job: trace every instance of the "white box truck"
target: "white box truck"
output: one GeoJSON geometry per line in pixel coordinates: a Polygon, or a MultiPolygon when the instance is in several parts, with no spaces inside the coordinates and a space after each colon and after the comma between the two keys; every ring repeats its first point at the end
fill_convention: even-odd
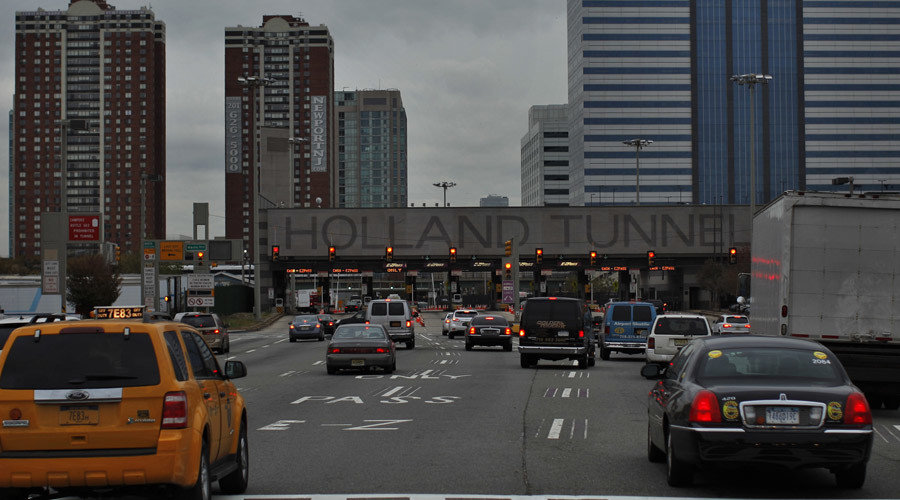
{"type": "Polygon", "coordinates": [[[815,192],[787,192],[760,210],[753,218],[751,276],[751,320],[753,333],[806,338],[820,342],[835,353],[856,385],[864,391],[872,407],[900,408],[900,196],[893,194],[850,194],[815,192]]]}

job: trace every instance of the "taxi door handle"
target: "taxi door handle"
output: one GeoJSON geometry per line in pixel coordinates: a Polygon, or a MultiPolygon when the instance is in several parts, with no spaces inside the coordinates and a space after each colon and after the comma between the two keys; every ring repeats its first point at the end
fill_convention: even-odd
{"type": "Polygon", "coordinates": [[[219,395],[219,397],[223,398],[226,397],[226,393],[224,392],[220,392],[219,395]]]}
{"type": "Polygon", "coordinates": [[[211,394],[209,393],[203,393],[203,397],[208,400],[209,399],[211,398],[211,394]]]}

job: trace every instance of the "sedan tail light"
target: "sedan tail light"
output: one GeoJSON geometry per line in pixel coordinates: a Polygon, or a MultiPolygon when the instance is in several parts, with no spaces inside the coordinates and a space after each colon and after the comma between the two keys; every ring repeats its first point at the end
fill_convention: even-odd
{"type": "Polygon", "coordinates": [[[844,424],[853,424],[868,425],[872,424],[872,415],[866,399],[861,393],[855,392],[849,395],[846,402],[846,409],[844,415],[844,424]]]}
{"type": "Polygon", "coordinates": [[[341,353],[341,349],[338,347],[333,347],[328,349],[328,353],[331,354],[339,354],[341,353]]]}
{"type": "Polygon", "coordinates": [[[380,348],[376,348],[375,352],[381,354],[390,352],[389,351],[389,350],[385,348],[379,347],[380,348]]]}
{"type": "Polygon", "coordinates": [[[188,419],[187,397],[185,391],[178,391],[176,392],[169,392],[165,394],[162,415],[161,428],[166,429],[178,429],[187,427],[188,419]]]}
{"type": "Polygon", "coordinates": [[[731,328],[732,326],[731,324],[727,323],[723,323],[722,328],[731,328]]]}
{"type": "Polygon", "coordinates": [[[750,329],[751,327],[751,326],[749,323],[744,325],[746,327],[744,328],[750,329]]]}
{"type": "Polygon", "coordinates": [[[520,337],[524,337],[525,335],[525,331],[524,329],[520,327],[519,331],[519,335],[520,337]]]}
{"type": "Polygon", "coordinates": [[[511,335],[511,328],[506,328],[504,332],[505,335],[511,335]]]}
{"type": "Polygon", "coordinates": [[[471,327],[469,330],[469,334],[475,334],[476,332],[476,331],[475,327],[471,327]]]}
{"type": "Polygon", "coordinates": [[[718,402],[717,398],[713,392],[706,390],[701,390],[695,397],[691,406],[689,418],[689,422],[708,423],[721,422],[721,414],[718,406],[718,402]]]}

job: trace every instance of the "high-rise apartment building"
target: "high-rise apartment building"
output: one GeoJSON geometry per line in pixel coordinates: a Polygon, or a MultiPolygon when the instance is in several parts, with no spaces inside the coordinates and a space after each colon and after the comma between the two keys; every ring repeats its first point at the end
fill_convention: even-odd
{"type": "Polygon", "coordinates": [[[686,0],[609,2],[586,0],[568,0],[568,30],[572,203],[585,205],[598,198],[601,204],[636,202],[639,181],[640,203],[750,203],[750,185],[754,185],[756,205],[763,204],[787,189],[832,190],[831,178],[850,175],[866,191],[900,183],[900,149],[896,145],[900,123],[893,115],[900,104],[900,87],[891,80],[900,70],[900,51],[893,50],[900,39],[900,4],[880,2],[813,0],[686,0]],[[768,84],[738,85],[731,77],[749,74],[772,75],[768,84]],[[641,149],[623,144],[634,139],[654,141],[641,149]]]}
{"type": "Polygon", "coordinates": [[[337,199],[339,207],[351,208],[406,207],[408,198],[407,149],[407,121],[399,89],[343,91],[335,93],[335,111],[338,122],[337,155],[338,186],[337,199]]]}
{"type": "Polygon", "coordinates": [[[521,206],[568,206],[570,181],[569,172],[569,148],[567,114],[567,105],[535,105],[530,108],[528,117],[529,131],[521,138],[521,206]]]}
{"type": "Polygon", "coordinates": [[[312,26],[304,19],[285,15],[265,15],[261,27],[225,27],[225,154],[226,238],[243,239],[248,252],[253,240],[257,189],[261,207],[335,207],[334,148],[331,141],[334,131],[333,101],[334,65],[333,41],[326,25],[312,26]]]}
{"type": "Polygon", "coordinates": [[[96,214],[101,217],[100,239],[119,244],[124,252],[139,252],[143,225],[148,238],[164,238],[166,217],[165,190],[166,166],[165,143],[165,26],[150,9],[117,10],[103,0],[73,0],[65,11],[40,10],[16,12],[15,69],[15,88],[11,126],[10,179],[11,183],[10,212],[11,256],[40,256],[41,211],[63,211],[73,214],[96,214]]]}

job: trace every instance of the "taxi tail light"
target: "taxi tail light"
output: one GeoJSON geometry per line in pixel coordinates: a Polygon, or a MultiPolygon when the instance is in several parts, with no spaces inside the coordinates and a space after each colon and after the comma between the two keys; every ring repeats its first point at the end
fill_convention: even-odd
{"type": "Polygon", "coordinates": [[[475,327],[471,327],[469,330],[469,334],[475,334],[476,332],[476,331],[475,327]]]}
{"type": "Polygon", "coordinates": [[[504,334],[507,335],[511,335],[511,328],[507,328],[504,330],[504,334]]]}
{"type": "Polygon", "coordinates": [[[647,348],[650,349],[655,349],[655,338],[653,337],[649,337],[647,341],[647,348]]]}
{"type": "Polygon", "coordinates": [[[187,397],[185,391],[178,391],[174,392],[169,392],[165,394],[162,415],[161,429],[175,429],[186,428],[188,423],[188,418],[187,397]]]}
{"type": "Polygon", "coordinates": [[[844,424],[868,425],[872,424],[872,415],[866,399],[861,393],[855,392],[849,395],[846,402],[846,409],[844,415],[844,424]]]}
{"type": "Polygon", "coordinates": [[[721,416],[718,404],[718,400],[713,392],[706,390],[701,390],[695,397],[691,406],[689,418],[689,422],[708,423],[721,422],[721,416]]]}

